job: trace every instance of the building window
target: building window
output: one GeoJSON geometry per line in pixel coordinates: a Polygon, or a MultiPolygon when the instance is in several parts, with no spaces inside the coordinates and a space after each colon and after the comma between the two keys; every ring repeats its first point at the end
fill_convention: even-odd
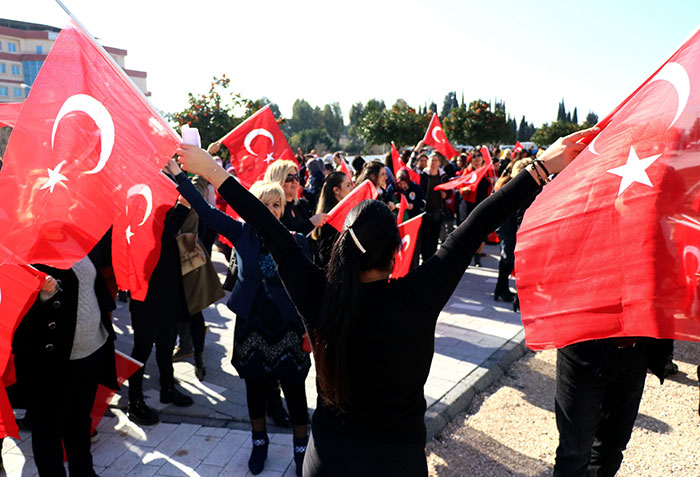
{"type": "Polygon", "coordinates": [[[39,54],[43,54],[43,49],[41,45],[37,45],[36,48],[36,53],[39,54]]]}
{"type": "Polygon", "coordinates": [[[6,73],[6,64],[4,63],[0,63],[0,73],[6,73]]]}
{"type": "Polygon", "coordinates": [[[17,65],[13,65],[12,68],[12,74],[15,75],[20,75],[20,67],[17,65]]]}
{"type": "Polygon", "coordinates": [[[17,52],[17,45],[16,43],[8,42],[8,51],[11,52],[17,52]]]}
{"type": "Polygon", "coordinates": [[[8,88],[6,87],[0,87],[0,96],[8,96],[8,88]]]}
{"type": "Polygon", "coordinates": [[[14,88],[14,96],[17,97],[21,97],[22,95],[22,93],[21,88],[14,88]]]}

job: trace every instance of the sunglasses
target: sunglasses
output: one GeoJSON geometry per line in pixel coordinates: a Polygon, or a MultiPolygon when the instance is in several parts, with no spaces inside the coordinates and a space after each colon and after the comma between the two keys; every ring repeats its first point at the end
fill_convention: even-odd
{"type": "Polygon", "coordinates": [[[287,183],[295,181],[299,182],[300,181],[300,177],[299,174],[288,174],[285,180],[286,184],[287,183]]]}

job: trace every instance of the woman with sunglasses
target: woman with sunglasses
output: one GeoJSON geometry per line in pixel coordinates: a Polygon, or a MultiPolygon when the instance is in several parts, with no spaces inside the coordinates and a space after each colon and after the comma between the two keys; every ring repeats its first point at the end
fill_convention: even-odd
{"type": "Polygon", "coordinates": [[[428,376],[434,350],[434,335],[437,318],[462,277],[474,253],[486,235],[512,214],[546,182],[548,176],[564,169],[586,145],[576,142],[593,131],[585,130],[560,139],[548,149],[539,161],[483,202],[447,239],[441,248],[419,267],[400,279],[390,279],[394,258],[401,241],[394,214],[380,201],[364,201],[349,212],[343,230],[333,248],[327,274],[311,263],[266,208],[216,164],[206,152],[184,144],[177,152],[187,171],[205,176],[248,224],[256,230],[277,263],[280,278],[305,323],[312,340],[317,373],[318,395],[317,407],[312,419],[312,434],[304,462],[304,475],[308,477],[374,475],[427,476],[424,415],[426,407],[423,388],[428,376]]]}
{"type": "Polygon", "coordinates": [[[298,168],[292,161],[286,160],[277,160],[269,166],[265,173],[264,182],[275,182],[280,184],[285,192],[286,204],[283,217],[279,220],[288,230],[307,235],[316,227],[321,227],[327,221],[327,214],[323,213],[312,215],[310,207],[306,199],[299,199],[298,195],[300,184],[300,178],[298,168]]]}

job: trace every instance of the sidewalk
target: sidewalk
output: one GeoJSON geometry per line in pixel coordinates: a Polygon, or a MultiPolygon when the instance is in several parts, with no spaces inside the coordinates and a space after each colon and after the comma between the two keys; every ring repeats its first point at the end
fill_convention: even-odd
{"type": "MultiPolygon", "coordinates": [[[[196,380],[192,360],[175,363],[175,374],[183,389],[194,396],[195,404],[187,409],[159,403],[158,373],[153,352],[147,364],[144,385],[147,404],[160,411],[161,423],[155,426],[140,428],[125,417],[127,389],[125,385],[115,398],[99,428],[99,440],[92,446],[96,471],[102,476],[149,475],[168,476],[241,476],[248,475],[247,462],[251,445],[244,384],[230,363],[235,317],[226,306],[224,299],[203,312],[211,330],[206,337],[205,365],[207,374],[203,382],[196,380]]],[[[430,375],[425,387],[425,395],[428,407],[425,418],[429,439],[442,430],[450,419],[466,408],[476,392],[481,391],[503,374],[503,370],[524,353],[523,336],[519,313],[513,313],[511,304],[493,301],[492,294],[497,274],[498,246],[485,246],[488,256],[482,259],[483,268],[469,268],[441,315],[436,328],[435,353],[430,375]]],[[[263,476],[295,476],[290,431],[269,425],[271,445],[263,476]]],[[[29,433],[22,432],[19,444],[6,438],[2,452],[7,475],[35,476],[29,433]]],[[[127,354],[131,353],[131,329],[128,308],[120,302],[114,314],[114,326],[118,337],[116,347],[127,354]]],[[[311,414],[316,404],[315,371],[313,365],[305,385],[311,414]]],[[[225,272],[224,256],[214,253],[218,272],[225,272]]]]}

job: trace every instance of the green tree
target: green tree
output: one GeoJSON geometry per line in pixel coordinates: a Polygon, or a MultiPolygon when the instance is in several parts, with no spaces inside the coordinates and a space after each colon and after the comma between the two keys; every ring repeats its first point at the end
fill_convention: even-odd
{"type": "Polygon", "coordinates": [[[557,121],[567,122],[565,103],[564,105],[564,99],[562,99],[558,106],[557,121]]]}
{"type": "MultiPolygon", "coordinates": [[[[177,127],[187,124],[199,130],[202,146],[206,148],[209,144],[220,139],[234,128],[259,108],[255,103],[242,97],[240,93],[233,93],[230,89],[230,79],[223,74],[221,78],[214,77],[208,92],[203,94],[195,95],[188,92],[188,106],[182,111],[167,115],[169,120],[177,127]],[[241,111],[242,115],[235,114],[241,111]]],[[[222,155],[227,156],[228,152],[222,147],[222,155]]]]}
{"type": "Polygon", "coordinates": [[[575,107],[573,112],[572,115],[571,122],[574,124],[578,124],[578,118],[577,111],[577,107],[575,107]]]}
{"type": "Polygon", "coordinates": [[[432,116],[433,113],[437,113],[437,105],[435,102],[431,102],[430,104],[427,112],[432,116]]]}
{"type": "Polygon", "coordinates": [[[505,108],[500,105],[492,112],[490,104],[482,100],[477,100],[471,102],[466,110],[460,107],[453,108],[449,115],[444,118],[443,127],[448,138],[458,143],[474,145],[498,142],[507,136],[507,128],[505,108]]]}
{"type": "Polygon", "coordinates": [[[323,128],[316,128],[314,129],[306,129],[299,132],[290,137],[289,142],[290,146],[294,149],[300,146],[303,150],[308,151],[312,149],[315,149],[320,152],[329,150],[333,145],[333,141],[323,128]]]}
{"type": "Polygon", "coordinates": [[[599,119],[597,114],[591,111],[590,110],[586,117],[584,124],[583,122],[584,127],[591,127],[597,124],[599,119]]]}
{"type": "Polygon", "coordinates": [[[453,109],[459,107],[459,104],[457,98],[456,92],[452,91],[447,94],[444,99],[443,103],[443,107],[440,116],[441,118],[445,118],[453,109]]]}
{"type": "Polygon", "coordinates": [[[506,133],[502,141],[507,144],[514,144],[517,139],[517,123],[515,119],[508,116],[506,123],[506,133]]]}
{"type": "Polygon", "coordinates": [[[340,139],[340,137],[345,131],[345,126],[342,111],[338,102],[333,102],[335,103],[325,105],[321,113],[320,121],[322,126],[328,135],[335,143],[337,145],[340,139]]]}
{"type": "Polygon", "coordinates": [[[541,126],[529,139],[539,146],[544,146],[549,145],[556,141],[560,137],[570,134],[578,130],[582,129],[582,126],[564,121],[555,121],[550,124],[546,123],[541,126]]]}
{"type": "Polygon", "coordinates": [[[303,99],[297,99],[294,103],[292,109],[292,116],[288,122],[290,134],[294,134],[307,129],[315,129],[320,127],[320,119],[317,115],[317,113],[309,103],[303,99]]]}
{"type": "Polygon", "coordinates": [[[360,124],[359,129],[363,138],[368,144],[375,145],[387,144],[393,141],[399,146],[416,143],[423,135],[429,123],[430,115],[420,115],[403,100],[398,100],[391,109],[380,110],[374,108],[367,112],[360,124]]]}

